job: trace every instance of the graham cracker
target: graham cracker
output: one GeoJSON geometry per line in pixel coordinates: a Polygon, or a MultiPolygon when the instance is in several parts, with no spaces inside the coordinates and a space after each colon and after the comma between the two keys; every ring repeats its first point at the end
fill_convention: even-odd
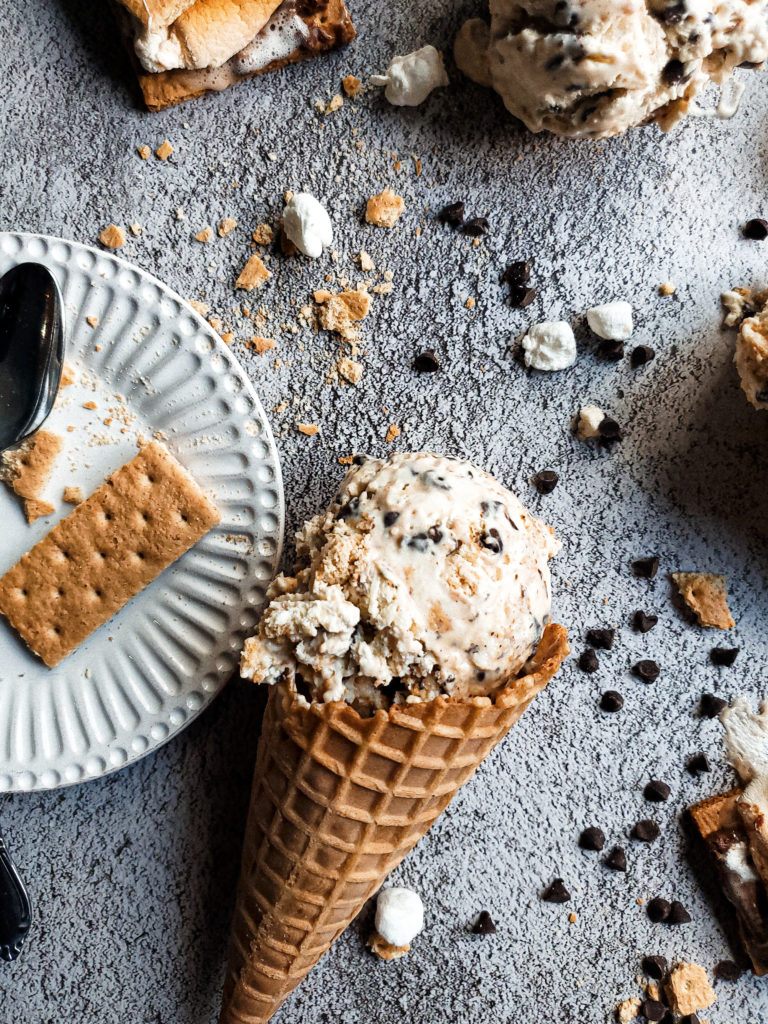
{"type": "Polygon", "coordinates": [[[50,431],[43,429],[24,441],[18,448],[0,454],[0,478],[24,501],[26,520],[31,523],[41,516],[51,514],[54,510],[53,506],[41,500],[40,496],[51,474],[53,466],[63,444],[62,438],[50,431]]]}
{"type": "Polygon", "coordinates": [[[308,30],[308,36],[289,56],[276,60],[257,70],[244,73],[237,70],[235,57],[219,67],[200,70],[188,70],[182,69],[156,73],[147,72],[140,64],[135,54],[131,25],[125,26],[129,51],[147,108],[151,111],[159,111],[211,92],[220,91],[240,81],[285,67],[349,43],[356,35],[348,10],[343,0],[291,0],[308,30]]]}
{"type": "Polygon", "coordinates": [[[694,963],[683,962],[673,968],[666,980],[665,988],[669,1004],[675,1014],[681,1016],[696,1013],[709,1007],[716,1001],[717,997],[710,984],[705,969],[699,965],[694,963]]]}
{"type": "Polygon", "coordinates": [[[727,603],[727,577],[723,575],[691,572],[692,573],[673,573],[672,578],[678,588],[683,599],[696,616],[701,626],[725,630],[732,629],[735,625],[727,603]]]}
{"type": "Polygon", "coordinates": [[[55,527],[0,579],[0,610],[29,646],[48,666],[52,668],[209,531],[220,519],[219,512],[183,467],[158,443],[152,441],[55,527]]]}

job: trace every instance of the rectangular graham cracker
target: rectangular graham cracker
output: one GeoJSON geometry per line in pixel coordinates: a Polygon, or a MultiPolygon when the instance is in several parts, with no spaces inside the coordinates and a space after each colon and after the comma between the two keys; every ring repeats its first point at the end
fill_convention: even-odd
{"type": "Polygon", "coordinates": [[[29,646],[50,668],[56,665],[220,521],[219,511],[185,470],[162,445],[152,441],[129,462],[111,475],[93,494],[73,510],[0,579],[0,610],[29,646]]]}

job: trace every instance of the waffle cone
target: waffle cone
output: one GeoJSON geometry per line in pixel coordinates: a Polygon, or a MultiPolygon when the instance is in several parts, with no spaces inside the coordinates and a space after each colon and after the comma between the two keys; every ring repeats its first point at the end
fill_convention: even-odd
{"type": "Polygon", "coordinates": [[[554,675],[568,651],[566,629],[549,624],[526,674],[515,679],[492,701],[485,697],[457,700],[441,696],[430,702],[397,706],[364,719],[347,703],[301,704],[284,684],[272,687],[264,716],[246,831],[220,1024],[265,1024],[269,1019],[446,807],[451,799],[554,675]]]}

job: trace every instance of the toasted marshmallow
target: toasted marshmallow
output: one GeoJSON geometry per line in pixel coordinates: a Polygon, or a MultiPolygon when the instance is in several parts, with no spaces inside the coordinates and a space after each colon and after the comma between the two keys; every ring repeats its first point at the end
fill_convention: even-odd
{"type": "Polygon", "coordinates": [[[385,97],[391,104],[399,106],[416,106],[422,103],[435,88],[446,86],[450,83],[440,54],[433,45],[427,45],[416,51],[404,56],[395,56],[384,75],[375,75],[370,78],[371,85],[385,88],[385,97]]]}

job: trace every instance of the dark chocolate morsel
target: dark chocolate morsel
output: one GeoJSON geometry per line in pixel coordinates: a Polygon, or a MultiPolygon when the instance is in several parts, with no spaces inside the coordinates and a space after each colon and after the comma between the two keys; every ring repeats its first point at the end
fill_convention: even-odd
{"type": "Polygon", "coordinates": [[[666,900],[660,897],[655,897],[649,901],[646,907],[646,912],[648,917],[652,922],[657,923],[668,920],[671,909],[671,904],[666,900]]]}
{"type": "Polygon", "coordinates": [[[622,710],[624,703],[622,695],[616,691],[610,690],[603,693],[600,702],[600,707],[602,711],[613,713],[622,710]]]}
{"type": "Polygon", "coordinates": [[[413,369],[421,373],[428,373],[435,372],[440,369],[440,362],[434,350],[427,350],[416,355],[413,360],[412,365],[413,369]]]}
{"type": "Polygon", "coordinates": [[[523,286],[528,284],[531,274],[531,265],[530,261],[520,260],[512,263],[506,268],[501,276],[501,282],[513,286],[523,286]]]}
{"type": "Polygon", "coordinates": [[[710,658],[713,664],[722,667],[731,667],[734,663],[739,652],[740,648],[728,648],[714,647],[710,653],[710,658]]]}
{"type": "Polygon", "coordinates": [[[678,901],[672,901],[668,917],[666,919],[666,923],[670,925],[677,925],[691,922],[691,917],[687,909],[678,901]]]}
{"type": "Polygon", "coordinates": [[[534,475],[530,480],[538,493],[543,495],[551,493],[555,488],[559,480],[558,474],[551,470],[542,470],[534,475]]]}
{"type": "Polygon", "coordinates": [[[699,708],[699,712],[702,717],[713,719],[717,717],[728,705],[727,701],[710,693],[704,693],[700,699],[699,708]]]}
{"type": "Polygon", "coordinates": [[[764,219],[760,218],[756,218],[748,221],[742,228],[742,233],[745,238],[750,240],[761,241],[765,240],[768,236],[768,222],[764,219]]]}
{"type": "Polygon", "coordinates": [[[667,1012],[667,1008],[659,1001],[648,998],[643,1001],[640,1008],[640,1013],[649,1022],[653,1022],[657,1024],[662,1021],[667,1012]]]}
{"type": "Polygon", "coordinates": [[[686,768],[691,775],[696,776],[710,771],[710,765],[707,756],[702,751],[691,756],[686,763],[686,768]]]}
{"type": "Polygon", "coordinates": [[[634,575],[639,578],[644,578],[651,579],[655,577],[659,568],[659,559],[657,555],[633,560],[631,565],[634,575]]]}
{"type": "Polygon", "coordinates": [[[646,799],[652,802],[660,803],[666,801],[669,797],[671,791],[669,785],[660,780],[651,780],[646,785],[643,792],[646,799]]]}
{"type": "Polygon", "coordinates": [[[541,899],[544,901],[558,904],[570,901],[571,896],[561,878],[557,878],[541,893],[541,899]]]}
{"type": "Polygon", "coordinates": [[[476,935],[486,935],[495,934],[497,929],[493,920],[490,914],[487,910],[482,910],[479,915],[476,921],[471,928],[471,932],[476,935]]]}
{"type": "Polygon", "coordinates": [[[438,216],[440,220],[454,227],[460,227],[464,218],[464,203],[460,201],[446,205],[440,212],[438,216]]]}
{"type": "Polygon", "coordinates": [[[653,348],[645,345],[641,345],[634,348],[631,353],[630,358],[631,368],[636,369],[652,361],[655,357],[655,352],[653,348]]]}
{"type": "Polygon", "coordinates": [[[609,853],[604,860],[605,865],[609,868],[616,871],[626,872],[627,868],[627,864],[626,853],[622,847],[616,845],[609,853]]]}
{"type": "Polygon", "coordinates": [[[668,964],[665,957],[658,955],[650,955],[643,958],[642,963],[642,969],[646,976],[658,981],[662,979],[666,973],[668,964]]]}
{"type": "Polygon", "coordinates": [[[632,669],[633,674],[646,683],[652,683],[659,677],[660,671],[660,666],[656,661],[649,659],[644,659],[634,665],[632,669]]]}
{"type": "Polygon", "coordinates": [[[589,629],[586,634],[587,643],[597,649],[612,650],[615,637],[615,629],[594,627],[589,629]]]}
{"type": "Polygon", "coordinates": [[[631,837],[643,842],[650,843],[656,840],[660,833],[659,825],[655,820],[649,819],[642,819],[636,823],[632,830],[631,837]]]}
{"type": "Polygon", "coordinates": [[[589,827],[583,830],[579,838],[579,845],[581,849],[592,851],[601,851],[605,844],[605,836],[602,830],[597,827],[589,827]]]}
{"type": "Polygon", "coordinates": [[[658,616],[651,614],[647,614],[641,610],[637,610],[634,614],[632,620],[632,628],[636,631],[645,634],[655,627],[658,622],[658,616]]]}
{"type": "Polygon", "coordinates": [[[732,982],[737,980],[743,975],[744,971],[742,967],[732,960],[722,960],[714,967],[714,974],[717,979],[732,982]]]}
{"type": "Polygon", "coordinates": [[[487,219],[483,217],[476,217],[465,222],[462,228],[462,233],[472,237],[478,237],[487,234],[489,230],[489,223],[487,219]]]}

